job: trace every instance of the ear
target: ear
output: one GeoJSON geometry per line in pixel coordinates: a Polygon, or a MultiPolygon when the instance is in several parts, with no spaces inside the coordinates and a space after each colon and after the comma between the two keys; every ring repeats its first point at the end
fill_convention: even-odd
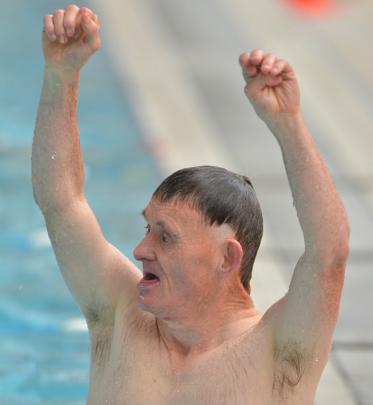
{"type": "Polygon", "coordinates": [[[235,239],[228,239],[225,243],[225,247],[224,262],[222,263],[221,270],[224,273],[228,275],[233,273],[241,267],[243,255],[243,250],[241,244],[235,239]]]}

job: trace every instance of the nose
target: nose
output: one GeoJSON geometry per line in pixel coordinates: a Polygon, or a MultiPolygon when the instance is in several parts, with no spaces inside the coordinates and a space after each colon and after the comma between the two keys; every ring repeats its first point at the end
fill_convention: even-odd
{"type": "Polygon", "coordinates": [[[136,260],[141,261],[146,260],[150,261],[155,259],[155,254],[151,246],[147,237],[146,237],[138,244],[133,253],[136,260]]]}

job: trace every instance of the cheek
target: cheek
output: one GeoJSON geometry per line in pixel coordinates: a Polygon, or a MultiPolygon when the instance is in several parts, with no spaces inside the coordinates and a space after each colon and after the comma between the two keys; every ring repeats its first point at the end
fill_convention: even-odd
{"type": "Polygon", "coordinates": [[[199,246],[195,249],[195,253],[192,259],[192,266],[196,268],[196,269],[200,269],[201,274],[208,276],[212,274],[217,267],[219,261],[218,252],[216,248],[208,244],[203,245],[205,246],[199,246]]]}
{"type": "Polygon", "coordinates": [[[197,256],[192,257],[188,263],[188,266],[183,268],[183,276],[185,285],[188,285],[189,289],[196,291],[203,291],[209,288],[213,284],[214,280],[215,271],[214,262],[202,254],[197,256]]]}
{"type": "Polygon", "coordinates": [[[188,252],[178,251],[176,250],[165,255],[159,256],[159,262],[172,285],[173,289],[177,288],[179,290],[200,291],[211,285],[216,277],[216,269],[218,265],[218,259],[216,250],[212,246],[207,244],[203,246],[195,244],[193,246],[189,246],[188,252]]]}

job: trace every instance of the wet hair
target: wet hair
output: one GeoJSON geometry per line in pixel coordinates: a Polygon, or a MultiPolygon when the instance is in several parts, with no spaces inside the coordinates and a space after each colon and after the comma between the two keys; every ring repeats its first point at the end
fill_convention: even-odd
{"type": "Polygon", "coordinates": [[[196,209],[208,225],[216,225],[229,224],[234,231],[236,238],[241,244],[243,251],[243,256],[241,268],[241,281],[245,289],[250,293],[250,283],[254,261],[260,244],[263,232],[263,221],[261,209],[252,184],[247,177],[232,172],[223,168],[212,166],[198,166],[179,170],[172,174],[161,183],[153,194],[153,198],[161,202],[175,201],[187,203],[192,209],[196,209]]]}

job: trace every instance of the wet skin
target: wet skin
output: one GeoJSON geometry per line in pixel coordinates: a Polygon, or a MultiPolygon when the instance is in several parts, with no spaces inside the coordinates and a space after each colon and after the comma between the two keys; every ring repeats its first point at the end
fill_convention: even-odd
{"type": "Polygon", "coordinates": [[[34,197],[43,214],[56,257],[65,281],[87,320],[92,346],[89,404],[148,405],[184,405],[312,404],[318,381],[327,362],[337,318],[348,254],[349,226],[344,208],[325,164],[305,124],[300,107],[300,91],[294,71],[288,62],[262,50],[242,54],[239,59],[245,83],[245,93],[257,114],[266,124],[280,146],[306,247],[295,267],[288,293],[263,314],[257,311],[251,297],[239,281],[243,249],[229,226],[207,226],[196,211],[184,205],[151,201],[144,211],[148,233],[135,250],[135,256],[142,264],[145,275],[105,238],[84,194],[84,167],[80,144],[77,107],[80,70],[100,46],[99,19],[91,10],[72,5],[44,17],[43,43],[45,73],[32,150],[32,169],[34,197]]]}
{"type": "Polygon", "coordinates": [[[269,313],[264,317],[255,307],[236,274],[228,274],[220,270],[227,260],[225,248],[234,235],[229,226],[207,226],[198,213],[184,204],[151,202],[144,211],[146,223],[146,236],[135,250],[135,257],[143,263],[144,276],[137,283],[138,297],[131,308],[118,305],[113,326],[104,334],[102,326],[92,333],[92,376],[89,404],[109,403],[118,404],[251,404],[300,403],[300,398],[311,398],[316,382],[309,378],[295,389],[287,384],[277,384],[285,378],[298,378],[293,365],[276,360],[273,331],[273,316],[269,313]],[[230,277],[232,283],[229,289],[225,288],[230,277]],[[156,279],[146,273],[157,275],[156,279]]]}

